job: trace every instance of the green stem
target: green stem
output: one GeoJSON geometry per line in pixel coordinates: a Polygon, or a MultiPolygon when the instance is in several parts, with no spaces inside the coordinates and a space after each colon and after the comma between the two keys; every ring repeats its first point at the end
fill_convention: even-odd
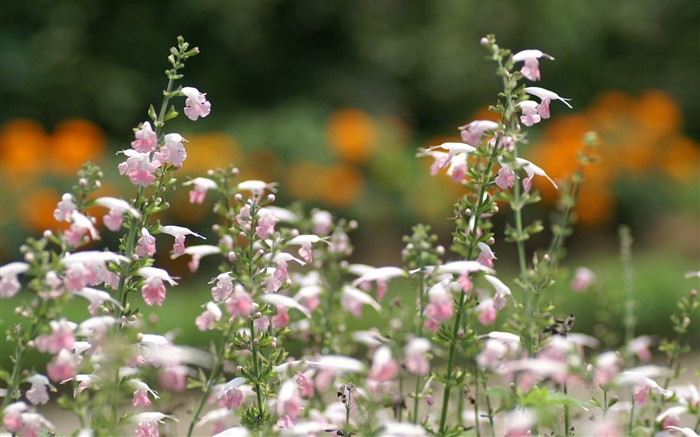
{"type": "Polygon", "coordinates": [[[631,257],[631,251],[632,239],[631,232],[628,226],[622,225],[619,229],[621,264],[622,263],[623,274],[625,293],[625,314],[624,318],[625,334],[625,364],[630,367],[633,357],[632,352],[628,347],[631,341],[634,337],[634,330],[635,326],[633,291],[634,287],[633,280],[633,273],[631,257]]]}
{"type": "Polygon", "coordinates": [[[632,436],[632,432],[634,421],[634,413],[635,403],[634,394],[632,397],[631,403],[630,416],[628,430],[628,434],[632,436]]]}
{"type": "MultiPolygon", "coordinates": [[[[418,337],[422,337],[423,333],[424,314],[425,296],[425,278],[423,268],[421,268],[418,281],[419,303],[419,317],[417,331],[418,337]]],[[[417,374],[414,395],[414,405],[412,421],[414,424],[418,424],[418,416],[420,401],[421,397],[419,393],[421,389],[422,379],[420,375],[417,374]]]]}
{"type": "MultiPolygon", "coordinates": [[[[439,429],[441,434],[446,431],[446,422],[451,389],[453,382],[454,361],[456,354],[456,347],[459,330],[462,321],[465,305],[468,301],[466,292],[461,290],[450,341],[447,370],[445,380],[445,389],[443,395],[443,399],[440,423],[439,429]]],[[[479,226],[480,218],[480,212],[485,200],[485,196],[487,181],[498,153],[498,147],[493,147],[492,152],[488,160],[486,168],[484,172],[484,179],[481,184],[477,200],[477,205],[473,213],[476,214],[473,229],[470,231],[475,234],[479,226]]],[[[474,250],[477,246],[477,239],[473,236],[467,251],[467,259],[471,259],[474,255],[474,250]]]]}
{"type": "Polygon", "coordinates": [[[255,338],[254,320],[251,316],[249,326],[251,335],[250,340],[250,348],[252,352],[253,369],[254,377],[254,383],[258,407],[258,425],[263,416],[264,407],[262,397],[262,393],[260,381],[260,366],[258,354],[258,349],[254,342],[255,338]]]}
{"type": "MultiPolygon", "coordinates": [[[[566,437],[570,436],[570,411],[568,403],[564,405],[564,415],[565,435],[566,437]]],[[[568,389],[567,384],[568,383],[564,382],[563,387],[563,391],[565,395],[568,395],[568,389]]]]}

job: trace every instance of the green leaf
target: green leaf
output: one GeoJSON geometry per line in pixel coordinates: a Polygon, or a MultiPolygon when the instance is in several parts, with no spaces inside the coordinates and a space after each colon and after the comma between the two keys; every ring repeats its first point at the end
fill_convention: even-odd
{"type": "Polygon", "coordinates": [[[148,113],[149,117],[155,122],[157,119],[157,115],[154,107],[152,104],[149,106],[148,113]]]}

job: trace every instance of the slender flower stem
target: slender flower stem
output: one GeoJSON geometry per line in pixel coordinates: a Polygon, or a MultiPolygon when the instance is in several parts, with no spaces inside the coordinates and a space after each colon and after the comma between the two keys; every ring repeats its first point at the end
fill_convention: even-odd
{"type": "MultiPolygon", "coordinates": [[[[419,305],[419,317],[417,331],[418,337],[422,337],[423,333],[425,294],[425,274],[422,268],[420,269],[418,281],[419,305]]],[[[422,380],[421,376],[417,374],[414,395],[414,405],[412,421],[414,424],[418,424],[418,416],[420,401],[421,398],[419,392],[421,388],[422,380]]]]}
{"type": "MultiPolygon", "coordinates": [[[[568,403],[567,402],[564,406],[564,416],[565,436],[567,437],[571,435],[570,432],[570,411],[568,403]]],[[[563,385],[563,391],[565,395],[568,395],[568,387],[566,382],[564,382],[563,385]]]]}
{"type": "Polygon", "coordinates": [[[625,293],[625,314],[624,318],[625,336],[625,359],[627,365],[631,365],[633,356],[629,346],[630,342],[634,336],[635,321],[634,312],[634,301],[633,294],[634,284],[633,282],[634,278],[631,257],[631,247],[633,239],[629,227],[624,225],[619,227],[620,251],[623,273],[625,293]]]}
{"type": "MultiPolygon", "coordinates": [[[[439,432],[443,434],[446,430],[446,424],[449,402],[450,390],[455,381],[452,381],[453,375],[457,341],[459,330],[461,326],[462,318],[468,298],[467,294],[463,289],[460,294],[451,337],[450,338],[450,344],[445,381],[445,389],[443,394],[443,398],[439,432]]],[[[481,181],[480,188],[477,200],[477,205],[473,213],[476,214],[473,228],[471,231],[475,233],[479,226],[481,209],[485,201],[486,183],[492,167],[496,160],[498,153],[498,147],[493,147],[484,171],[484,180],[481,181]]],[[[477,241],[474,237],[470,242],[467,252],[467,258],[470,259],[474,256],[477,241]]]]}
{"type": "Polygon", "coordinates": [[[253,371],[255,378],[253,382],[255,389],[258,407],[258,420],[260,421],[263,416],[264,407],[262,397],[260,378],[260,365],[258,356],[259,352],[254,339],[254,320],[251,316],[249,327],[251,335],[250,340],[250,349],[252,353],[253,371]]]}

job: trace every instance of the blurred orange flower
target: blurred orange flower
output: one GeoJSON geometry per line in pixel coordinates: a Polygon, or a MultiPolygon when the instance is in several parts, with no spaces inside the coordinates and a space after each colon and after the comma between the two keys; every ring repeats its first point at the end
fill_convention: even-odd
{"type": "Polygon", "coordinates": [[[236,139],[227,133],[221,132],[215,132],[206,134],[182,134],[187,141],[185,144],[188,156],[183,165],[182,170],[187,173],[198,176],[204,174],[207,170],[225,166],[231,163],[238,165],[241,158],[240,146],[236,139]]]}
{"type": "Polygon", "coordinates": [[[327,130],[328,140],[333,151],[342,159],[354,162],[364,162],[371,156],[376,146],[378,134],[376,125],[372,119],[362,111],[355,109],[344,109],[338,111],[331,116],[328,122],[327,130]]]}
{"type": "Polygon", "coordinates": [[[80,169],[84,162],[89,161],[96,162],[100,160],[104,154],[106,147],[104,134],[100,127],[88,120],[77,118],[63,120],[57,125],[51,140],[51,169],[57,174],[73,176],[76,171],[80,169]]]}
{"type": "MultiPolygon", "coordinates": [[[[22,225],[27,229],[35,233],[41,233],[45,230],[49,229],[54,230],[58,228],[60,224],[56,222],[53,212],[56,208],[58,202],[61,198],[61,194],[53,189],[45,187],[37,187],[28,192],[26,196],[18,206],[17,215],[22,225]]],[[[68,228],[67,222],[63,228],[68,228]]]]}
{"type": "MultiPolygon", "coordinates": [[[[671,97],[660,91],[652,90],[646,92],[637,99],[617,91],[608,92],[598,97],[587,111],[578,115],[558,117],[546,126],[542,136],[531,148],[531,160],[543,168],[555,179],[564,179],[573,173],[576,166],[575,154],[582,149],[582,138],[585,132],[592,130],[598,132],[602,143],[597,152],[603,158],[601,162],[586,167],[587,180],[583,186],[576,211],[580,222],[590,225],[604,224],[614,217],[615,201],[612,186],[616,179],[625,177],[642,178],[656,177],[663,174],[682,184],[698,178],[700,151],[698,144],[680,134],[682,119],[680,110],[671,97]]],[[[556,192],[547,183],[537,182],[544,198],[553,201],[557,198],[556,192]]]]}
{"type": "Polygon", "coordinates": [[[363,188],[364,183],[362,174],[354,167],[347,164],[337,164],[325,169],[322,173],[319,181],[321,190],[322,199],[335,207],[343,207],[348,206],[354,202],[359,196],[363,188]]]}
{"type": "Polygon", "coordinates": [[[48,163],[46,156],[50,139],[41,125],[37,122],[27,119],[17,119],[5,123],[0,129],[0,167],[6,183],[16,186],[20,186],[30,181],[40,172],[44,169],[44,165],[48,163]]]}

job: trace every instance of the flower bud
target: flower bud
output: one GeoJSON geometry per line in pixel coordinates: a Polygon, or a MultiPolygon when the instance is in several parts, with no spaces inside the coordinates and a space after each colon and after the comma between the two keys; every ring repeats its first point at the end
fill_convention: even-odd
{"type": "Polygon", "coordinates": [[[487,46],[489,43],[489,42],[487,37],[482,37],[480,40],[480,44],[483,46],[487,46]]]}
{"type": "Polygon", "coordinates": [[[95,187],[97,188],[101,188],[101,181],[97,180],[96,182],[95,180],[95,187]]]}
{"type": "Polygon", "coordinates": [[[237,202],[241,202],[243,201],[243,197],[241,193],[236,193],[234,197],[234,198],[237,202]]]}
{"type": "Polygon", "coordinates": [[[690,295],[691,298],[696,298],[698,294],[698,291],[696,289],[692,289],[694,290],[691,290],[690,295]]]}
{"type": "Polygon", "coordinates": [[[84,178],[80,178],[78,183],[79,183],[80,186],[84,186],[83,187],[88,185],[88,180],[84,178]]]}
{"type": "Polygon", "coordinates": [[[213,169],[208,169],[206,173],[209,176],[214,176],[215,173],[213,169]]]}
{"type": "Polygon", "coordinates": [[[53,232],[50,230],[45,230],[43,234],[43,237],[49,239],[47,238],[51,238],[53,236],[53,232]]]}
{"type": "Polygon", "coordinates": [[[239,365],[239,366],[236,367],[236,372],[239,373],[243,372],[244,368],[243,367],[239,365]]]}
{"type": "Polygon", "coordinates": [[[228,259],[230,262],[234,262],[237,258],[236,253],[232,251],[228,253],[228,259]]]}
{"type": "Polygon", "coordinates": [[[252,343],[254,347],[257,347],[259,343],[259,340],[256,338],[255,338],[252,343]]]}
{"type": "Polygon", "coordinates": [[[441,256],[444,255],[445,251],[445,250],[444,246],[440,245],[439,244],[436,248],[436,250],[437,254],[441,256]]]}
{"type": "Polygon", "coordinates": [[[273,194],[269,194],[267,197],[268,202],[272,203],[273,202],[276,200],[276,196],[273,194]]]}
{"type": "Polygon", "coordinates": [[[425,398],[426,402],[428,406],[432,406],[434,403],[433,397],[430,395],[426,395],[425,398]]]}
{"type": "Polygon", "coordinates": [[[26,255],[25,253],[24,259],[27,263],[31,263],[35,258],[34,254],[30,252],[29,251],[26,255]]]}
{"type": "Polygon", "coordinates": [[[239,174],[240,172],[240,170],[238,168],[234,167],[233,169],[232,167],[231,174],[235,176],[239,174]]]}
{"type": "Polygon", "coordinates": [[[488,239],[486,243],[489,245],[493,245],[495,243],[495,239],[492,237],[488,239]]]}

